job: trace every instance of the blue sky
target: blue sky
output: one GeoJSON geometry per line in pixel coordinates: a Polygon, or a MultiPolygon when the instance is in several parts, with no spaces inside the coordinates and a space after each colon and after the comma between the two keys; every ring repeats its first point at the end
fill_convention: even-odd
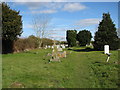
{"type": "Polygon", "coordinates": [[[42,15],[46,15],[50,17],[50,21],[49,26],[47,29],[50,34],[48,38],[50,38],[58,40],[66,40],[66,30],[71,30],[75,29],[78,31],[86,29],[90,31],[94,37],[94,33],[98,30],[97,29],[99,23],[102,19],[102,14],[105,13],[109,12],[111,15],[112,21],[113,19],[114,24],[116,24],[116,28],[118,28],[118,3],[116,2],[10,2],[8,3],[11,8],[18,11],[19,9],[22,16],[23,24],[23,32],[21,36],[22,37],[27,37],[31,35],[35,35],[35,33],[32,26],[32,22],[33,18],[37,15],[38,16],[42,14],[42,15]]]}

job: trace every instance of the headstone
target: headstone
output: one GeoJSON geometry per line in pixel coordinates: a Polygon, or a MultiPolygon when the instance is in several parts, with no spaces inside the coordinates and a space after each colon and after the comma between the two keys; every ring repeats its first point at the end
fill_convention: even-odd
{"type": "Polygon", "coordinates": [[[65,56],[62,56],[66,58],[66,51],[64,51],[63,54],[65,56]]]}
{"type": "Polygon", "coordinates": [[[65,45],[66,49],[68,46],[69,45],[65,45]]]}
{"type": "Polygon", "coordinates": [[[54,47],[55,46],[51,46],[52,50],[54,47]]]}
{"type": "Polygon", "coordinates": [[[62,46],[63,50],[65,47],[63,44],[62,46]]]}
{"type": "Polygon", "coordinates": [[[91,43],[90,44],[90,45],[93,49],[93,44],[91,43]]]}
{"type": "Polygon", "coordinates": [[[58,48],[58,51],[63,51],[62,48],[58,48]]]}
{"type": "Polygon", "coordinates": [[[47,49],[47,45],[46,45],[44,49],[47,49]]]}
{"type": "Polygon", "coordinates": [[[104,45],[104,54],[109,54],[109,45],[104,45]]]}
{"type": "Polygon", "coordinates": [[[85,45],[88,46],[88,44],[85,45]]]}
{"type": "Polygon", "coordinates": [[[57,48],[60,48],[60,45],[57,45],[57,48]]]}

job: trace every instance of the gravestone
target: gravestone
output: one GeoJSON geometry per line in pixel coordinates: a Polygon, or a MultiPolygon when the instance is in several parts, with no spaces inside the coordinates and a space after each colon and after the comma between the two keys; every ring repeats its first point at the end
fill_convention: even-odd
{"type": "Polygon", "coordinates": [[[63,51],[62,48],[57,48],[58,51],[63,51]]]}
{"type": "Polygon", "coordinates": [[[55,46],[51,46],[52,50],[54,47],[55,46]]]}
{"type": "Polygon", "coordinates": [[[59,58],[66,58],[66,51],[62,52],[58,52],[57,55],[59,58]]]}
{"type": "MultiPolygon", "coordinates": [[[[55,41],[54,40],[54,45],[52,47],[53,51],[52,49],[52,54],[50,55],[51,57],[50,61],[49,59],[50,63],[52,61],[60,61],[60,58],[66,58],[66,51],[63,51],[63,50],[60,45],[56,45],[55,41]]],[[[65,47],[65,46],[64,45],[64,47],[65,47]]]]}
{"type": "Polygon", "coordinates": [[[50,48],[50,46],[47,47],[50,48]]]}
{"type": "Polygon", "coordinates": [[[60,49],[60,45],[56,45],[58,49],[59,47],[60,49]]]}
{"type": "Polygon", "coordinates": [[[104,45],[104,54],[109,54],[109,45],[104,45]]]}
{"type": "Polygon", "coordinates": [[[45,48],[46,49],[49,47],[46,45],[45,48]]]}
{"type": "Polygon", "coordinates": [[[69,47],[67,46],[69,45],[65,45],[65,48],[69,47]]]}
{"type": "Polygon", "coordinates": [[[62,45],[62,48],[65,49],[65,47],[66,46],[62,45]]]}
{"type": "Polygon", "coordinates": [[[53,47],[52,54],[52,59],[51,57],[50,61],[60,61],[60,60],[57,54],[58,52],[57,46],[54,45],[53,47]]]}

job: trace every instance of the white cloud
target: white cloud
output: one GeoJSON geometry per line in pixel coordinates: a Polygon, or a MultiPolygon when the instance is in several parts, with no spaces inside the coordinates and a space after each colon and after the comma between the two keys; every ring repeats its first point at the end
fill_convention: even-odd
{"type": "Polygon", "coordinates": [[[28,8],[28,9],[32,10],[39,9],[45,9],[43,8],[52,9],[56,9],[61,8],[61,3],[53,2],[18,2],[20,3],[16,2],[16,4],[22,4],[27,6],[28,8]]]}
{"type": "Polygon", "coordinates": [[[58,9],[62,8],[63,3],[51,2],[14,2],[16,6],[19,5],[27,6],[28,10],[29,8],[29,13],[35,14],[38,13],[44,13],[48,14],[55,13],[59,10],[58,9]]]}
{"type": "Polygon", "coordinates": [[[89,26],[99,24],[99,23],[101,19],[99,18],[92,18],[88,19],[83,19],[76,22],[75,25],[86,27],[89,26]]]}
{"type": "Polygon", "coordinates": [[[87,7],[79,3],[68,3],[54,2],[22,2],[23,1],[21,0],[21,2],[14,2],[14,3],[17,7],[19,5],[23,6],[21,5],[26,6],[27,6],[28,10],[29,8],[29,13],[35,14],[38,13],[45,13],[49,14],[58,12],[59,10],[63,11],[61,10],[71,12],[82,10],[86,8],[87,7]]]}
{"type": "Polygon", "coordinates": [[[75,11],[79,11],[87,8],[87,7],[79,3],[69,3],[65,4],[65,5],[63,9],[65,11],[74,12],[75,11]]]}
{"type": "Polygon", "coordinates": [[[32,29],[34,27],[30,24],[24,24],[23,22],[23,28],[27,28],[32,29]]]}
{"type": "Polygon", "coordinates": [[[66,38],[65,34],[64,36],[57,35],[53,35],[55,36],[51,36],[51,38],[61,40],[65,40],[66,38]]]}
{"type": "Polygon", "coordinates": [[[56,13],[58,11],[54,10],[42,10],[38,11],[31,11],[32,14],[38,14],[42,13],[43,14],[47,14],[56,13]]]}

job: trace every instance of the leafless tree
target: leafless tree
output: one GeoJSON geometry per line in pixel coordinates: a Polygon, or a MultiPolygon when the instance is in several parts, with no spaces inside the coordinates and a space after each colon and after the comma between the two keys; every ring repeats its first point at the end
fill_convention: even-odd
{"type": "Polygon", "coordinates": [[[33,28],[35,32],[37,37],[41,39],[37,42],[39,42],[39,47],[43,46],[42,45],[42,39],[48,36],[49,35],[49,31],[47,30],[50,24],[51,18],[50,16],[43,14],[39,15],[36,15],[35,18],[34,16],[32,22],[33,28]]]}

